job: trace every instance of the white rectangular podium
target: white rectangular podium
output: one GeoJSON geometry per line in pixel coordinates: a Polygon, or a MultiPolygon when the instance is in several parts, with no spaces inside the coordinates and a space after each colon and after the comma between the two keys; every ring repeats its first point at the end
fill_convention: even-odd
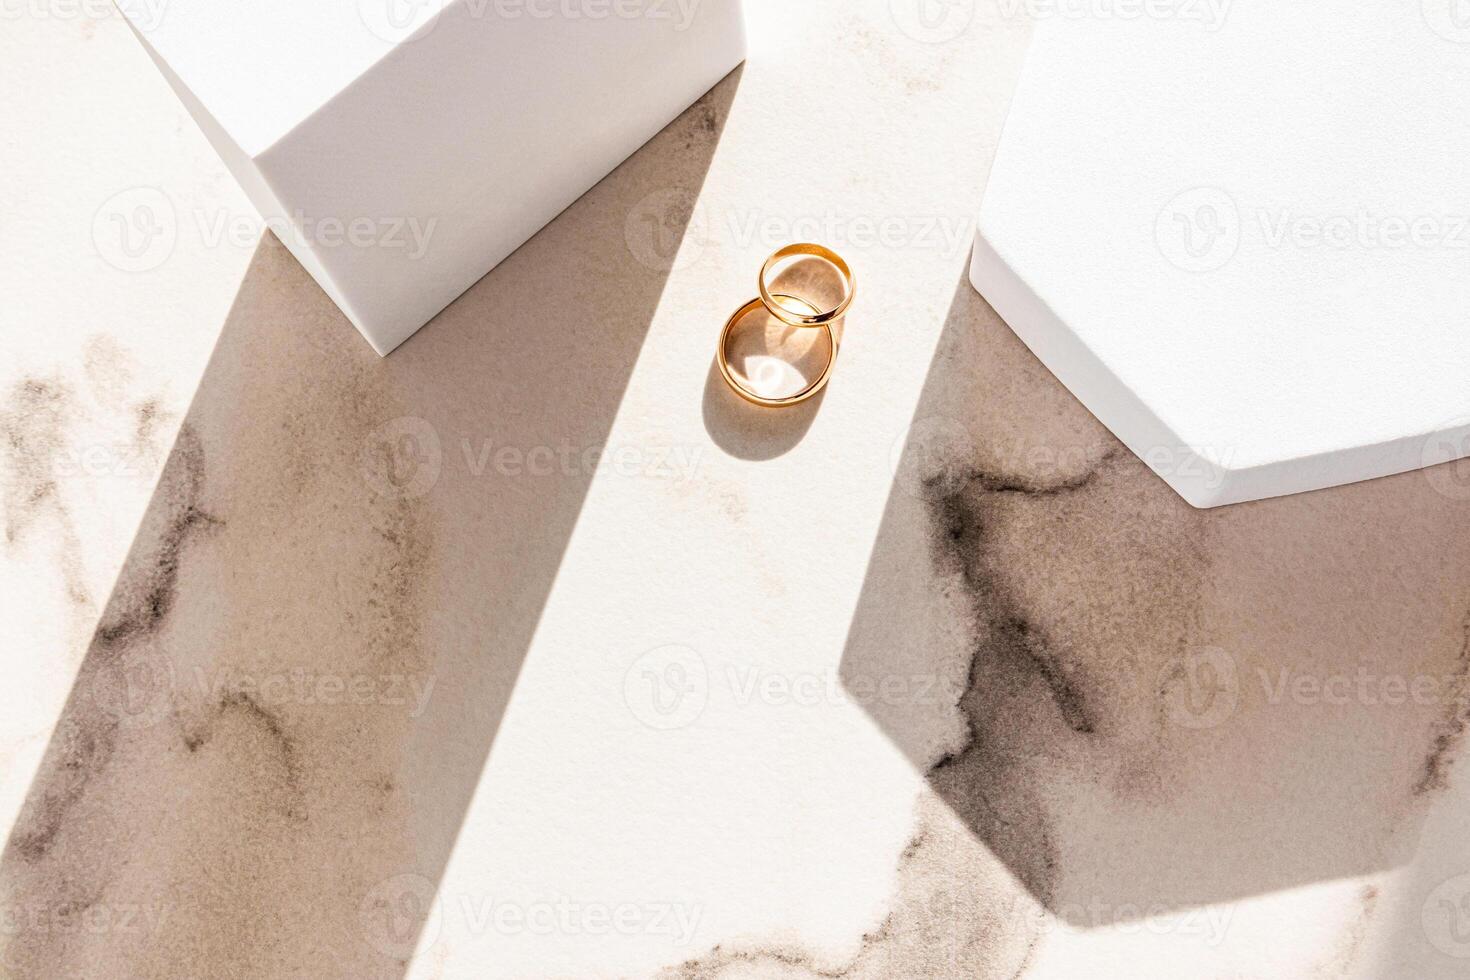
{"type": "Polygon", "coordinates": [[[191,0],[187,3],[117,0],[135,33],[269,225],[380,355],[387,354],[637,149],[744,59],[744,33],[739,0],[333,0],[320,3],[291,0],[191,0]]]}

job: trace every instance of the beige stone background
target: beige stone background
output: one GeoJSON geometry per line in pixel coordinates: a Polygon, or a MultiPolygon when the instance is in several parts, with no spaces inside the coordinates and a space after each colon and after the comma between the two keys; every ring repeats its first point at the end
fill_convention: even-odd
{"type": "Polygon", "coordinates": [[[0,476],[4,476],[0,712],[0,974],[6,977],[1151,977],[1463,977],[1470,968],[1470,795],[1458,769],[1470,676],[1470,485],[1456,466],[1211,513],[1189,510],[1038,366],[964,279],[972,219],[1034,11],[1015,4],[749,0],[749,62],[390,358],[378,359],[260,223],[110,6],[28,0],[3,7],[0,119],[0,476]],[[847,253],[863,280],[830,389],[809,408],[772,415],[735,401],[712,371],[713,339],[769,249],[798,238],[822,238],[847,253]]]}

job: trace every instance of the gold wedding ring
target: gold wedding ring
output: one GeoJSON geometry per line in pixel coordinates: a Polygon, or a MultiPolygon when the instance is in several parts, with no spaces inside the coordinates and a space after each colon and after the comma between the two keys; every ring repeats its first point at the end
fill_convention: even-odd
{"type": "Polygon", "coordinates": [[[751,403],[767,407],[788,407],[810,399],[826,386],[834,368],[839,346],[839,333],[833,327],[846,313],[855,295],[855,279],[849,266],[838,254],[823,246],[807,243],[787,245],[772,254],[763,265],[759,278],[759,296],[742,305],[725,323],[717,348],[717,362],[722,376],[731,389],[751,403]],[[828,345],[828,357],[818,377],[794,393],[787,395],[775,395],[758,391],[741,372],[735,371],[730,359],[730,344],[738,324],[762,308],[784,326],[805,328],[820,327],[825,331],[828,345]],[[821,309],[805,299],[787,292],[777,292],[772,273],[779,262],[793,256],[810,256],[824,261],[837,271],[842,283],[842,297],[831,309],[821,309]]]}
{"type": "MultiPolygon", "coordinates": [[[[825,365],[817,378],[793,394],[781,396],[763,394],[752,387],[733,368],[729,359],[729,345],[734,330],[739,323],[765,305],[763,297],[749,300],[726,321],[717,348],[717,361],[724,380],[740,396],[757,405],[768,407],[787,407],[804,401],[819,392],[827,384],[835,364],[837,349],[837,339],[830,323],[822,325],[826,332],[829,345],[829,352],[825,365]]],[[[817,308],[797,297],[786,294],[774,294],[782,299],[815,312],[817,308]]]]}
{"type": "Polygon", "coordinates": [[[813,243],[799,243],[786,246],[773,253],[764,263],[758,280],[760,297],[773,316],[792,327],[815,327],[836,321],[845,314],[855,295],[855,278],[846,261],[831,249],[813,243]],[[790,309],[782,305],[772,293],[771,275],[776,265],[784,259],[802,255],[816,257],[829,263],[838,273],[842,280],[843,290],[842,297],[834,308],[825,311],[815,310],[809,314],[790,309]]]}

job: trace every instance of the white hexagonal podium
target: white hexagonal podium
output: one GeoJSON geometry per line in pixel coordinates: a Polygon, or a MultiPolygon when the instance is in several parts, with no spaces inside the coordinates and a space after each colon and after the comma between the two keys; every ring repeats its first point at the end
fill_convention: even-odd
{"type": "Polygon", "coordinates": [[[739,64],[746,48],[739,0],[116,0],[132,29],[261,214],[305,268],[380,354],[388,353],[563,210],[739,64]]]}
{"type": "Polygon", "coordinates": [[[1462,457],[1470,448],[1470,4],[1463,0],[1341,5],[1252,0],[1080,1],[1036,9],[1037,29],[984,196],[971,272],[973,284],[1045,364],[1092,412],[1192,505],[1204,507],[1303,491],[1376,477],[1462,457]]]}

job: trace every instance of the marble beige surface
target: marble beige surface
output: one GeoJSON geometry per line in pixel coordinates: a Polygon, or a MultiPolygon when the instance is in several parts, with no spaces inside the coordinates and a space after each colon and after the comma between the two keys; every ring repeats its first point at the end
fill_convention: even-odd
{"type": "Polygon", "coordinates": [[[1470,682],[1470,490],[1456,467],[1206,513],[1189,510],[1068,396],[964,281],[971,218],[1029,26],[1016,8],[959,2],[928,18],[902,0],[798,5],[750,0],[750,61],[392,357],[380,361],[252,214],[115,15],[83,5],[7,8],[0,72],[23,97],[0,104],[0,256],[0,455],[4,522],[0,808],[8,835],[0,866],[0,976],[13,977],[692,978],[1463,977],[1470,968],[1470,790],[1458,765],[1470,682]],[[770,247],[813,236],[846,251],[863,277],[831,388],[806,410],[764,415],[732,399],[712,372],[712,342],[770,247]]]}

